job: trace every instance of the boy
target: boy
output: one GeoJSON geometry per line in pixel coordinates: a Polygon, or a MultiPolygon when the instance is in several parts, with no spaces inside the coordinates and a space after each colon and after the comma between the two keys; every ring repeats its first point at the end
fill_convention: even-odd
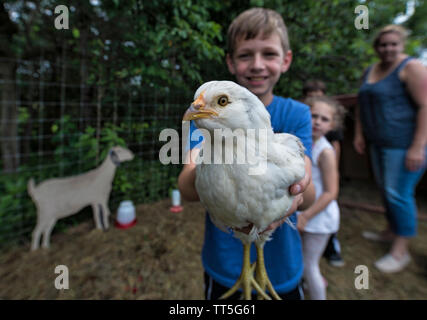
{"type": "Polygon", "coordinates": [[[309,80],[304,84],[303,89],[303,93],[304,97],[322,96],[326,94],[326,86],[324,82],[319,80],[309,80]]]}
{"type": "MultiPolygon", "coordinates": [[[[228,52],[226,60],[229,71],[235,76],[238,83],[251,91],[264,103],[270,113],[272,125],[275,132],[285,132],[294,134],[301,139],[306,149],[306,176],[299,182],[291,186],[290,191],[296,195],[292,206],[288,213],[294,212],[298,208],[308,207],[315,199],[314,187],[310,184],[311,176],[311,120],[309,108],[305,105],[296,101],[279,97],[273,95],[273,89],[281,74],[287,71],[292,61],[292,54],[290,50],[286,27],[280,15],[270,9],[254,8],[241,13],[231,24],[228,31],[228,52]]],[[[277,228],[283,221],[272,223],[268,229],[276,229],[270,241],[266,243],[264,250],[266,269],[275,289],[282,299],[302,299],[302,291],[299,285],[303,270],[301,243],[298,231],[287,224],[277,228]]],[[[224,232],[215,227],[206,214],[205,238],[202,254],[202,260],[205,271],[205,294],[207,299],[217,299],[231,287],[240,275],[243,253],[241,242],[230,234],[224,232]]],[[[179,188],[183,197],[191,201],[199,200],[195,186],[195,168],[194,159],[199,151],[190,141],[190,151],[187,155],[192,161],[184,166],[178,180],[179,188]]],[[[237,292],[229,298],[239,298],[241,292],[237,292]]],[[[294,213],[290,218],[296,225],[296,217],[294,213]]],[[[196,129],[192,122],[189,133],[196,129]]],[[[251,257],[257,254],[252,246],[251,257]]]]}

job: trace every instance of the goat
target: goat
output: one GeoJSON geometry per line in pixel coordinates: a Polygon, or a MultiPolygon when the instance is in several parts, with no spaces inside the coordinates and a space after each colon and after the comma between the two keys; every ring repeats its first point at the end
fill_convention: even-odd
{"type": "Polygon", "coordinates": [[[50,243],[50,235],[58,219],[73,215],[88,205],[92,206],[95,223],[97,229],[108,229],[110,211],[108,207],[108,202],[116,169],[121,162],[133,160],[134,156],[130,150],[117,146],[110,149],[107,157],[99,167],[82,174],[70,177],[62,178],[54,178],[46,180],[36,186],[32,177],[27,184],[28,192],[35,204],[37,209],[37,223],[32,235],[32,240],[31,251],[38,249],[42,232],[43,238],[42,248],[48,248],[50,243]]]}

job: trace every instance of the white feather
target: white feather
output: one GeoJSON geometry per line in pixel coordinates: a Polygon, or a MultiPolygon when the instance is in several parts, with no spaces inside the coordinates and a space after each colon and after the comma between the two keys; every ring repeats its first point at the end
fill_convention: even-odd
{"type": "MultiPolygon", "coordinates": [[[[269,114],[260,100],[248,90],[230,81],[213,81],[204,84],[196,91],[195,98],[202,92],[207,106],[218,113],[218,117],[195,120],[196,126],[207,130],[211,133],[212,153],[214,141],[213,130],[216,128],[244,129],[247,147],[249,142],[254,146],[258,146],[260,136],[255,135],[254,142],[247,133],[246,129],[264,129],[267,133],[267,153],[258,152],[255,157],[259,161],[265,161],[267,167],[263,175],[250,175],[249,170],[253,165],[247,164],[239,164],[235,161],[231,164],[198,164],[196,170],[196,188],[202,203],[208,210],[213,223],[223,231],[227,231],[231,228],[242,228],[252,223],[253,227],[249,235],[235,231],[234,235],[245,242],[264,242],[270,238],[272,232],[266,232],[260,235],[271,223],[283,218],[292,204],[293,198],[288,191],[290,185],[302,179],[305,173],[304,148],[298,137],[288,134],[274,134],[271,126],[269,114]],[[230,103],[224,107],[216,106],[216,98],[222,95],[229,96],[230,103]]],[[[245,150],[236,149],[236,141],[233,150],[234,159],[245,150]]]]}

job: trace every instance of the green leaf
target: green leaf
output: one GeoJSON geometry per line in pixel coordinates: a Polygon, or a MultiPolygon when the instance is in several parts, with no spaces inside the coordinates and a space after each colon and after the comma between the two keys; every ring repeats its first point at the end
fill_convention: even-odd
{"type": "Polygon", "coordinates": [[[72,31],[73,37],[77,39],[80,38],[80,32],[77,28],[73,28],[72,31]]]}

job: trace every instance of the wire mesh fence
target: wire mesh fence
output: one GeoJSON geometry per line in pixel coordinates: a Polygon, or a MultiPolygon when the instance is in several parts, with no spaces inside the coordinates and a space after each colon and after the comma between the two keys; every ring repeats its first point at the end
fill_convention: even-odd
{"type": "MultiPolygon", "coordinates": [[[[159,133],[166,128],[172,128],[180,132],[183,112],[191,98],[191,94],[166,87],[161,88],[144,84],[140,78],[131,79],[126,83],[98,83],[82,82],[79,65],[60,63],[56,64],[42,58],[36,61],[16,60],[0,58],[0,68],[9,68],[13,72],[2,72],[0,80],[1,108],[0,162],[2,169],[0,176],[0,247],[11,242],[27,241],[36,222],[36,209],[27,192],[28,179],[34,178],[36,183],[52,177],[66,177],[82,173],[94,168],[102,162],[112,146],[119,145],[127,147],[135,154],[135,159],[119,167],[116,172],[109,204],[112,213],[123,199],[131,200],[135,203],[146,203],[167,197],[174,186],[181,165],[164,165],[159,162],[159,149],[165,142],[159,141],[159,133]]],[[[59,221],[56,230],[75,224],[92,215],[90,208],[85,208],[82,213],[59,221]]]]}

